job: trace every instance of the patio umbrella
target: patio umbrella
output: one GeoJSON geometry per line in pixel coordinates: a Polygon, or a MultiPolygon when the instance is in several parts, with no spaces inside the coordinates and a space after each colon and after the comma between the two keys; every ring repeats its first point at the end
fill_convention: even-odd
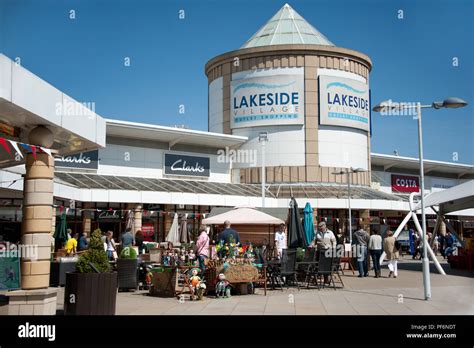
{"type": "Polygon", "coordinates": [[[290,202],[288,234],[288,248],[293,248],[302,247],[304,248],[308,246],[304,233],[300,217],[296,200],[293,197],[290,202]]]}
{"type": "Polygon", "coordinates": [[[55,232],[53,236],[55,240],[55,250],[61,249],[68,239],[67,231],[66,212],[67,211],[63,210],[62,215],[61,213],[59,224],[56,224],[56,228],[55,232]]]}
{"type": "Polygon", "coordinates": [[[308,245],[313,241],[314,237],[314,233],[313,214],[313,210],[309,202],[305,204],[304,213],[304,227],[306,242],[308,245]]]}
{"type": "Polygon", "coordinates": [[[134,233],[134,223],[135,217],[134,219],[134,214],[133,210],[128,210],[127,213],[126,220],[126,224],[125,228],[126,230],[130,229],[131,232],[134,233]]]}
{"type": "Polygon", "coordinates": [[[181,245],[180,244],[179,224],[178,221],[178,214],[176,213],[175,212],[172,224],[168,233],[166,237],[165,241],[170,242],[175,246],[181,245]]]}
{"type": "Polygon", "coordinates": [[[185,216],[181,219],[180,228],[180,242],[183,243],[189,243],[189,238],[187,226],[187,214],[185,214],[185,216]]]}

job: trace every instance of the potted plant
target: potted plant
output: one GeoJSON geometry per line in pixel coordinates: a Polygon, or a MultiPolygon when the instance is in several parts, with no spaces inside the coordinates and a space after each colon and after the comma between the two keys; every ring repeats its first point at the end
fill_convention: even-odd
{"type": "Polygon", "coordinates": [[[117,288],[117,272],[110,272],[110,267],[101,236],[102,232],[98,229],[92,233],[89,248],[79,259],[76,265],[76,272],[66,274],[66,280],[64,304],[64,313],[67,315],[115,315],[117,288]]]}
{"type": "Polygon", "coordinates": [[[138,272],[137,253],[135,249],[131,247],[125,247],[121,252],[119,257],[117,261],[118,281],[118,289],[132,289],[136,290],[138,283],[138,272]]]}

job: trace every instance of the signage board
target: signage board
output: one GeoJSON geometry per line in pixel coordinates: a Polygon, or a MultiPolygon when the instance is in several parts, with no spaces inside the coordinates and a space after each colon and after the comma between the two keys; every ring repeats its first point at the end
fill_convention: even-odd
{"type": "Polygon", "coordinates": [[[197,177],[210,177],[210,157],[193,156],[171,153],[165,153],[164,168],[164,174],[167,175],[192,176],[197,177]]]}
{"type": "Polygon", "coordinates": [[[4,245],[0,245],[1,254],[0,261],[0,290],[13,290],[21,288],[20,262],[20,258],[17,252],[7,251],[4,245]]]}
{"type": "Polygon", "coordinates": [[[98,150],[94,150],[96,151],[83,152],[71,155],[64,156],[55,158],[55,166],[58,167],[70,168],[91,169],[98,169],[98,150]]]}
{"type": "Polygon", "coordinates": [[[402,192],[404,193],[419,192],[420,187],[419,182],[419,177],[417,176],[412,176],[392,174],[391,177],[391,182],[392,192],[402,192]]]}
{"type": "Polygon", "coordinates": [[[304,125],[304,68],[286,68],[291,70],[284,71],[280,68],[266,70],[264,75],[245,77],[231,81],[231,96],[230,100],[231,124],[231,128],[239,128],[270,125],[304,125]]]}
{"type": "Polygon", "coordinates": [[[321,125],[329,125],[347,127],[360,129],[369,132],[370,130],[370,99],[369,86],[365,83],[349,78],[337,76],[319,75],[319,121],[321,125]]]}

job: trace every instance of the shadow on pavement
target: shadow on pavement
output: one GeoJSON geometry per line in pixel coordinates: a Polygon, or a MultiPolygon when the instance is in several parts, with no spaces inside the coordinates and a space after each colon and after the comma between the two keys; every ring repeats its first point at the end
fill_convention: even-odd
{"type": "MultiPolygon", "coordinates": [[[[466,270],[460,269],[454,269],[447,263],[441,263],[442,268],[446,273],[448,275],[466,277],[470,278],[474,278],[474,272],[466,270]]],[[[400,270],[417,271],[422,272],[422,265],[421,261],[415,262],[417,261],[403,262],[403,261],[398,263],[398,269],[400,270]]],[[[430,262],[430,273],[438,273],[437,269],[434,263],[430,262]]]]}

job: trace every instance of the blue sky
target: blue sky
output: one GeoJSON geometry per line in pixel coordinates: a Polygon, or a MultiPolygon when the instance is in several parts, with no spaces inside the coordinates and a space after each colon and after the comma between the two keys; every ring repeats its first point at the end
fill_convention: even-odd
{"type": "MultiPolygon", "coordinates": [[[[187,1],[131,0],[0,0],[0,51],[12,59],[20,57],[23,66],[80,102],[95,102],[97,113],[103,117],[166,125],[184,124],[194,129],[207,130],[207,79],[204,73],[204,64],[214,56],[238,48],[266,22],[286,2],[259,0],[225,1],[191,0],[187,1]],[[76,20],[69,19],[70,9],[76,10],[76,20]],[[179,9],[185,10],[185,20],[178,19],[179,9]],[[131,66],[124,67],[124,57],[130,57],[131,66]],[[179,104],[185,105],[185,114],[179,114],[179,104]]],[[[451,96],[461,97],[470,104],[467,108],[452,110],[426,110],[423,115],[425,158],[453,162],[453,152],[458,153],[458,163],[474,163],[474,95],[473,0],[421,0],[393,1],[362,0],[352,1],[311,0],[303,1],[293,0],[289,4],[336,45],[357,50],[370,56],[374,66],[370,76],[373,104],[390,98],[397,101],[420,101],[428,103],[451,96]],[[404,10],[404,20],[397,19],[399,9],[404,10]],[[453,56],[459,59],[459,67],[452,66],[453,56]]],[[[395,149],[403,156],[417,156],[417,122],[410,117],[386,117],[373,113],[372,152],[392,154],[395,149]]]]}

